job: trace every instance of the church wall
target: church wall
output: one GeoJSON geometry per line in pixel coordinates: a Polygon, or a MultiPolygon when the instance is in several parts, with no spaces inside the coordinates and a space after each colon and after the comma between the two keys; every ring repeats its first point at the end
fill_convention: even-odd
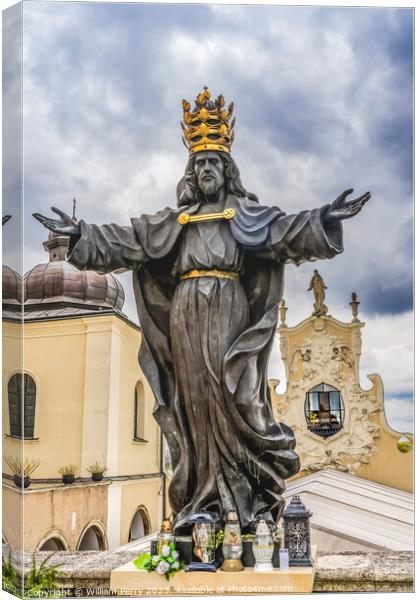
{"type": "Polygon", "coordinates": [[[162,520],[162,482],[160,478],[148,479],[122,482],[121,487],[121,517],[120,544],[126,544],[129,539],[129,534],[131,523],[137,509],[141,506],[146,508],[150,520],[151,532],[157,531],[160,527],[162,520]]]}
{"type": "Polygon", "coordinates": [[[22,495],[19,495],[18,491],[12,488],[12,484],[8,485],[3,482],[2,491],[2,532],[7,541],[10,546],[19,550],[24,549],[23,536],[24,534],[22,525],[23,523],[23,499],[22,495]]]}
{"type": "MultiPolygon", "coordinates": [[[[70,486],[36,488],[32,487],[26,490],[24,496],[24,550],[31,551],[37,549],[38,545],[49,533],[59,532],[66,541],[70,550],[75,550],[85,528],[94,521],[99,523],[106,529],[107,511],[107,489],[109,484],[105,482],[100,484],[74,484],[70,486]]],[[[3,486],[3,510],[7,518],[3,520],[3,529],[10,545],[16,549],[22,549],[18,534],[20,513],[15,509],[21,492],[11,484],[3,486]]]]}
{"type": "MultiPolygon", "coordinates": [[[[25,372],[32,376],[36,383],[37,390],[34,440],[25,440],[25,455],[29,458],[39,458],[41,462],[33,477],[38,478],[46,478],[59,477],[58,469],[63,465],[74,464],[80,469],[81,457],[81,429],[83,410],[83,383],[85,348],[84,328],[80,322],[75,320],[24,324],[24,362],[25,372]]],[[[3,368],[3,399],[4,433],[9,433],[9,426],[7,384],[13,372],[19,371],[19,367],[11,364],[3,368]]],[[[21,440],[7,437],[4,440],[4,453],[17,455],[20,451],[21,440]]],[[[10,358],[14,355],[9,343],[3,354],[10,358]]],[[[5,472],[10,474],[10,469],[5,465],[5,472]]],[[[11,327],[5,323],[5,328],[11,327]]]]}
{"type": "Polygon", "coordinates": [[[88,469],[89,465],[97,461],[108,468],[107,475],[114,476],[118,474],[116,455],[118,451],[118,416],[120,397],[118,382],[121,365],[120,335],[119,328],[113,316],[98,316],[81,319],[86,330],[86,349],[83,394],[83,409],[81,463],[81,476],[89,476],[88,469]]]}
{"type": "MultiPolygon", "coordinates": [[[[95,461],[108,465],[107,475],[130,475],[144,473],[157,473],[160,469],[160,439],[158,426],[153,416],[154,397],[138,364],[138,352],[141,341],[141,333],[115,316],[96,317],[25,324],[25,371],[34,377],[37,387],[35,440],[25,440],[26,454],[42,460],[34,478],[59,477],[58,467],[72,463],[78,466],[78,476],[88,476],[87,467],[95,461]],[[145,442],[134,440],[134,390],[138,380],[143,382],[145,392],[144,419],[145,442]]],[[[5,329],[11,330],[5,341],[8,350],[4,352],[3,377],[3,410],[4,434],[9,432],[7,385],[10,375],[19,370],[19,341],[17,325],[5,323],[5,329]]],[[[5,437],[4,454],[19,453],[20,440],[5,437]]],[[[11,471],[5,466],[5,473],[11,471]]]]}
{"type": "Polygon", "coordinates": [[[409,492],[414,492],[414,438],[411,434],[405,434],[413,445],[413,447],[408,453],[404,453],[397,450],[397,443],[401,436],[401,433],[394,430],[389,426],[386,420],[386,413],[374,415],[371,420],[381,428],[381,436],[377,443],[377,447],[371,457],[369,464],[361,465],[358,474],[362,477],[373,481],[409,492]]]}
{"type": "Polygon", "coordinates": [[[121,369],[119,375],[120,394],[118,460],[118,472],[125,475],[134,474],[145,474],[156,473],[160,471],[160,431],[157,423],[153,416],[153,410],[155,403],[154,396],[148,383],[138,364],[138,353],[141,342],[141,333],[133,328],[128,327],[125,323],[121,323],[120,329],[121,335],[121,369]],[[144,424],[145,441],[134,440],[134,406],[135,388],[138,380],[142,381],[144,393],[144,403],[141,418],[144,424]]]}
{"type": "Polygon", "coordinates": [[[8,382],[13,373],[20,372],[22,363],[22,326],[18,323],[5,322],[3,322],[2,337],[2,371],[3,375],[2,388],[2,396],[3,400],[2,407],[3,439],[3,472],[10,472],[4,460],[4,456],[11,454],[18,454],[21,440],[15,440],[9,436],[10,431],[9,422],[8,395],[8,382]]]}
{"type": "MultiPolygon", "coordinates": [[[[25,534],[25,550],[34,549],[49,532],[58,531],[71,550],[75,549],[82,530],[92,520],[100,522],[105,530],[109,529],[113,547],[127,542],[132,517],[139,506],[145,506],[150,519],[151,532],[159,529],[162,516],[162,493],[160,477],[127,481],[113,480],[113,493],[108,500],[109,480],[102,483],[77,482],[70,486],[63,486],[58,470],[62,465],[76,464],[78,477],[91,477],[86,468],[96,460],[109,468],[105,476],[116,477],[160,473],[160,441],[159,428],[152,415],[154,397],[139,367],[138,354],[141,341],[140,331],[117,316],[99,314],[91,317],[46,321],[25,324],[25,369],[35,380],[37,386],[35,432],[35,440],[25,440],[25,457],[42,459],[40,465],[32,476],[32,483],[22,497],[9,479],[4,485],[4,535],[12,547],[20,548],[22,543],[19,539],[24,498],[25,534]],[[144,384],[144,433],[146,441],[134,441],[134,390],[139,379],[144,384]],[[55,478],[57,483],[36,483],[37,479],[55,478]],[[112,511],[108,519],[108,506],[112,511]]],[[[21,440],[5,436],[9,430],[7,383],[11,375],[21,369],[19,326],[13,323],[4,323],[3,380],[4,454],[20,455],[22,450],[21,440]]],[[[4,473],[10,473],[10,469],[4,464],[4,473]]]]}

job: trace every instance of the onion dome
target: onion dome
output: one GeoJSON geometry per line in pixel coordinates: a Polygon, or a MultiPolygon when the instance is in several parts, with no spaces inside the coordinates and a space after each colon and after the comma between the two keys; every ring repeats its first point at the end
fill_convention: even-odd
{"type": "Polygon", "coordinates": [[[6,265],[2,265],[2,301],[3,305],[20,306],[22,303],[23,290],[22,285],[22,280],[21,275],[6,265]]]}
{"type": "Polygon", "coordinates": [[[82,271],[65,260],[70,237],[50,232],[48,240],[43,243],[44,248],[49,254],[49,262],[37,265],[25,275],[25,310],[41,305],[45,308],[50,305],[60,305],[101,310],[110,309],[121,311],[124,303],[125,295],[121,284],[113,274],[99,274],[93,271],[82,271]]]}
{"type": "MultiPolygon", "coordinates": [[[[3,309],[8,309],[13,310],[20,309],[22,302],[23,293],[22,278],[20,274],[7,265],[2,265],[2,299],[3,309]]],[[[2,227],[12,218],[11,215],[4,215],[2,218],[2,227]]]]}

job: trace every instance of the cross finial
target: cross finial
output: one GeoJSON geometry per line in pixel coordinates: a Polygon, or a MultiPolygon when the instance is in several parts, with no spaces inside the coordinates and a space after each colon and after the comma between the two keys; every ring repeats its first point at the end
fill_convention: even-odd
{"type": "Polygon", "coordinates": [[[280,312],[281,325],[285,326],[287,308],[285,302],[284,298],[281,299],[279,310],[280,312]]]}

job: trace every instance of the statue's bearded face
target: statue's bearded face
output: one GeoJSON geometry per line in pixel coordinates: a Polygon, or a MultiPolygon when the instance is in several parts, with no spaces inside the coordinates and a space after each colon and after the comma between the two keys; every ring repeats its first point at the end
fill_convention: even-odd
{"type": "Polygon", "coordinates": [[[224,163],[218,152],[200,152],[195,159],[194,170],[197,180],[198,186],[205,196],[211,196],[216,194],[222,187],[224,183],[224,163]]]}

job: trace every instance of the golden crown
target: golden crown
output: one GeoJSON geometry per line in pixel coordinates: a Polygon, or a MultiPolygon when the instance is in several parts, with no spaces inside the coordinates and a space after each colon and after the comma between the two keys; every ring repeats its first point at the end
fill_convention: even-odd
{"type": "Polygon", "coordinates": [[[233,130],[236,120],[234,117],[230,124],[229,122],[232,116],[234,105],[232,101],[227,110],[224,109],[225,101],[223,96],[219,95],[215,101],[211,100],[211,94],[205,85],[203,91],[199,93],[195,101],[195,107],[191,110],[191,104],[184,99],[182,102],[183,110],[183,121],[181,125],[184,135],[183,142],[191,154],[202,151],[219,151],[229,153],[231,145],[234,139],[234,134],[233,130]]]}

